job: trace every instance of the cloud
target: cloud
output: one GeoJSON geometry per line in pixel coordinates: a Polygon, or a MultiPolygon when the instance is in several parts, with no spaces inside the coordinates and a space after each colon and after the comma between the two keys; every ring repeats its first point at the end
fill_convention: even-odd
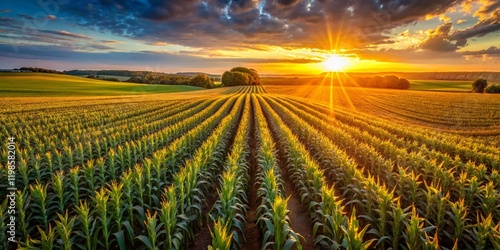
{"type": "Polygon", "coordinates": [[[77,24],[86,27],[94,27],[100,31],[107,31],[114,34],[153,43],[157,41],[200,48],[205,47],[234,46],[244,41],[249,44],[264,45],[279,44],[283,46],[298,47],[329,48],[328,35],[339,39],[338,43],[346,47],[359,47],[392,42],[384,33],[392,28],[422,20],[428,15],[440,15],[461,2],[461,0],[423,0],[419,1],[379,0],[336,1],[328,0],[260,0],[195,0],[175,1],[153,0],[133,0],[129,1],[119,0],[84,1],[69,2],[65,8],[81,22],[77,24]]]}
{"type": "MultiPolygon", "coordinates": [[[[244,62],[261,64],[274,63],[281,63],[296,64],[300,64],[319,63],[323,61],[316,59],[297,58],[289,59],[268,59],[250,58],[246,58],[245,57],[244,62]]],[[[240,61],[240,59],[237,60],[240,61]]]]}
{"type": "Polygon", "coordinates": [[[462,19],[458,19],[460,20],[456,20],[456,24],[461,24],[467,21],[468,20],[462,19]]]}
{"type": "Polygon", "coordinates": [[[481,37],[493,32],[500,31],[500,9],[498,9],[492,13],[490,17],[483,19],[473,26],[468,28],[455,31],[451,36],[451,39],[456,40],[463,40],[468,39],[474,37],[481,37]]]}
{"type": "MultiPolygon", "coordinates": [[[[211,58],[180,54],[163,52],[146,51],[138,52],[102,52],[74,51],[72,47],[66,46],[18,45],[18,52],[13,51],[11,45],[0,44],[0,55],[5,58],[35,60],[54,60],[66,62],[93,63],[99,63],[113,65],[133,66],[144,65],[152,65],[159,64],[167,67],[186,68],[206,68],[219,67],[223,69],[234,67],[235,64],[257,64],[284,63],[292,63],[296,64],[315,63],[319,62],[318,60],[301,58],[268,59],[264,58],[211,58]]],[[[90,44],[94,49],[107,50],[108,48],[102,47],[96,44],[90,44]]]]}
{"type": "Polygon", "coordinates": [[[158,41],[156,42],[151,42],[147,43],[147,44],[155,46],[168,46],[169,44],[165,42],[162,42],[158,41]]]}
{"type": "Polygon", "coordinates": [[[447,23],[445,22],[450,22],[451,20],[451,18],[443,14],[439,15],[439,20],[444,22],[447,23]]]}
{"type": "Polygon", "coordinates": [[[34,20],[34,17],[31,16],[26,14],[16,14],[19,16],[25,19],[30,20],[34,20]]]}
{"type": "Polygon", "coordinates": [[[67,31],[61,30],[62,31],[47,30],[43,30],[42,32],[51,34],[55,34],[56,35],[69,37],[83,39],[91,39],[91,37],[80,34],[72,33],[67,31]]]}
{"type": "Polygon", "coordinates": [[[495,46],[492,46],[487,49],[482,50],[470,51],[461,51],[460,54],[465,55],[485,55],[500,56],[500,48],[495,46]]]}
{"type": "Polygon", "coordinates": [[[481,0],[480,3],[481,3],[481,7],[479,8],[475,14],[475,16],[478,16],[482,18],[487,18],[490,14],[490,13],[498,11],[500,8],[500,1],[496,0],[481,0]]]}
{"type": "Polygon", "coordinates": [[[463,29],[457,30],[452,32],[452,22],[448,22],[441,25],[435,29],[427,32],[427,38],[422,41],[418,47],[424,49],[435,51],[454,51],[467,45],[468,38],[481,37],[496,31],[500,31],[500,9],[495,10],[497,11],[491,13],[490,17],[481,20],[473,26],[463,29]]]}
{"type": "Polygon", "coordinates": [[[9,13],[13,11],[9,9],[8,9],[2,9],[1,8],[0,13],[9,13]]]}
{"type": "Polygon", "coordinates": [[[450,60],[456,63],[463,61],[463,57],[459,53],[446,51],[417,50],[410,48],[406,49],[392,49],[374,50],[370,51],[362,50],[353,51],[360,59],[365,60],[373,60],[387,62],[403,63],[416,64],[450,64],[450,60]]]}
{"type": "Polygon", "coordinates": [[[54,15],[47,15],[46,19],[47,17],[47,20],[55,20],[58,18],[54,15]]]}
{"type": "Polygon", "coordinates": [[[94,49],[101,50],[111,50],[115,48],[110,46],[99,44],[88,44],[87,46],[94,49]]]}
{"type": "MultiPolygon", "coordinates": [[[[231,56],[238,55],[234,51],[239,49],[246,50],[251,46],[269,51],[270,45],[285,48],[300,48],[324,50],[339,48],[358,52],[363,55],[374,57],[371,53],[387,53],[396,58],[387,60],[409,60],[404,53],[429,59],[428,55],[439,52],[452,54],[454,58],[461,56],[456,51],[464,48],[469,39],[498,31],[498,12],[492,6],[497,6],[498,1],[482,0],[475,1],[465,0],[361,0],[351,1],[329,0],[151,0],[90,0],[88,1],[71,1],[64,5],[64,20],[71,20],[69,31],[55,30],[54,26],[39,31],[37,35],[23,34],[24,44],[48,44],[59,45],[65,48],[82,51],[86,45],[90,51],[95,50],[100,52],[99,56],[81,54],[86,58],[102,59],[103,52],[115,59],[129,56],[144,59],[159,60],[160,56],[149,52],[118,54],[111,45],[124,43],[112,40],[94,40],[88,35],[83,34],[103,33],[108,37],[122,37],[118,40],[130,39],[149,45],[163,46],[170,45],[182,45],[186,51],[172,55],[162,55],[162,58],[175,59],[198,58],[197,53],[204,55],[208,58],[219,58],[218,63],[227,62],[238,58],[225,58],[221,50],[232,50],[231,56]],[[457,18],[451,11],[467,1],[471,4],[479,2],[483,15],[476,24],[464,29],[455,30],[449,17],[457,18]],[[427,22],[438,22],[437,18],[444,22],[426,33],[416,31],[411,26],[421,21],[425,21],[429,16],[436,19],[427,22]],[[379,48],[407,49],[408,50],[380,51],[379,48]],[[406,30],[399,38],[393,30],[406,30]]],[[[14,28],[13,23],[17,22],[21,28],[30,16],[14,15],[13,19],[0,17],[0,26],[14,28]]],[[[255,64],[287,62],[292,63],[300,62],[309,63],[306,59],[281,59],[277,62],[262,59],[244,58],[255,64]]],[[[479,20],[471,15],[455,22],[460,24],[467,20],[479,20]]],[[[13,36],[22,35],[18,32],[7,31],[13,36]]],[[[203,62],[213,62],[201,58],[203,62]]]]}
{"type": "Polygon", "coordinates": [[[99,40],[101,43],[106,44],[123,44],[124,42],[113,40],[99,40]]]}
{"type": "Polygon", "coordinates": [[[452,27],[452,22],[447,22],[437,27],[436,29],[428,31],[428,37],[421,42],[418,47],[422,49],[434,51],[454,51],[461,47],[465,45],[464,43],[460,43],[451,40],[449,35],[451,31],[452,27]]]}

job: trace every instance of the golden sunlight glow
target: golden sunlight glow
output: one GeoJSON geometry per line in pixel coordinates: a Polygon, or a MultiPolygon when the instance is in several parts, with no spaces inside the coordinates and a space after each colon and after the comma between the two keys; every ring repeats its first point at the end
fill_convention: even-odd
{"type": "Polygon", "coordinates": [[[332,55],[324,61],[324,67],[330,72],[334,72],[343,71],[346,66],[347,66],[348,62],[347,58],[336,55],[332,55]]]}

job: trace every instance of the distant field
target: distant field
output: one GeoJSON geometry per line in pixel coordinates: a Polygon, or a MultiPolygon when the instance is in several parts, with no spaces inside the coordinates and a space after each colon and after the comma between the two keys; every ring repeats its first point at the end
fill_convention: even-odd
{"type": "Polygon", "coordinates": [[[0,97],[44,96],[111,96],[162,93],[181,92],[198,90],[202,90],[203,88],[182,85],[178,86],[158,85],[151,85],[106,81],[83,78],[83,77],[64,75],[37,73],[0,73],[0,97]]]}
{"type": "Polygon", "coordinates": [[[332,103],[332,108],[346,108],[354,111],[385,118],[391,121],[397,121],[413,125],[418,124],[444,131],[457,132],[469,134],[500,135],[500,95],[490,94],[475,94],[455,91],[451,92],[423,91],[364,88],[346,88],[334,87],[331,94],[329,86],[306,85],[302,86],[270,85],[264,88],[271,94],[281,94],[289,96],[306,98],[318,102],[330,105],[330,93],[333,98],[332,103]]]}
{"type": "MultiPolygon", "coordinates": [[[[432,91],[438,91],[461,92],[466,92],[470,91],[471,87],[472,81],[465,81],[443,80],[410,80],[411,87],[410,88],[411,90],[432,91]]],[[[314,86],[323,85],[329,85],[328,81],[320,77],[311,77],[301,78],[296,77],[292,78],[262,78],[261,80],[263,85],[310,85],[314,86]]]]}
{"type": "Polygon", "coordinates": [[[470,91],[471,87],[472,81],[463,81],[441,80],[410,80],[411,87],[409,88],[412,90],[436,91],[460,91],[466,92],[470,91]]]}

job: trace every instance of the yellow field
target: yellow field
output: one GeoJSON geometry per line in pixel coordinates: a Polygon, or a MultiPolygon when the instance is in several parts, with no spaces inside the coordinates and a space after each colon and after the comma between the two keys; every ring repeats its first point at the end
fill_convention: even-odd
{"type": "Polygon", "coordinates": [[[393,121],[428,127],[442,131],[455,132],[466,134],[491,135],[500,135],[500,96],[488,94],[456,93],[398,90],[355,88],[346,88],[334,87],[332,92],[327,86],[288,86],[270,85],[265,87],[269,93],[286,95],[304,98],[336,108],[348,109],[352,112],[361,112],[393,121]]]}

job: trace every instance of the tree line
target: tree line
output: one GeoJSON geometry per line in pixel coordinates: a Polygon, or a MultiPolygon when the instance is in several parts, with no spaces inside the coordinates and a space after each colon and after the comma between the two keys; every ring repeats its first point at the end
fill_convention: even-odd
{"type": "Polygon", "coordinates": [[[392,76],[387,76],[381,77],[383,76],[363,77],[357,77],[353,78],[354,80],[359,86],[369,88],[378,88],[401,89],[409,89],[410,87],[410,82],[406,79],[391,75],[392,76]]]}
{"type": "Polygon", "coordinates": [[[149,84],[172,85],[187,85],[200,87],[207,88],[215,88],[215,79],[211,78],[204,74],[199,74],[191,78],[191,77],[173,74],[169,74],[153,72],[148,72],[143,74],[131,77],[127,82],[149,84]]]}
{"type": "Polygon", "coordinates": [[[487,80],[486,79],[478,78],[480,79],[476,79],[472,84],[472,88],[471,92],[474,93],[500,93],[500,84],[488,84],[487,80]]]}

